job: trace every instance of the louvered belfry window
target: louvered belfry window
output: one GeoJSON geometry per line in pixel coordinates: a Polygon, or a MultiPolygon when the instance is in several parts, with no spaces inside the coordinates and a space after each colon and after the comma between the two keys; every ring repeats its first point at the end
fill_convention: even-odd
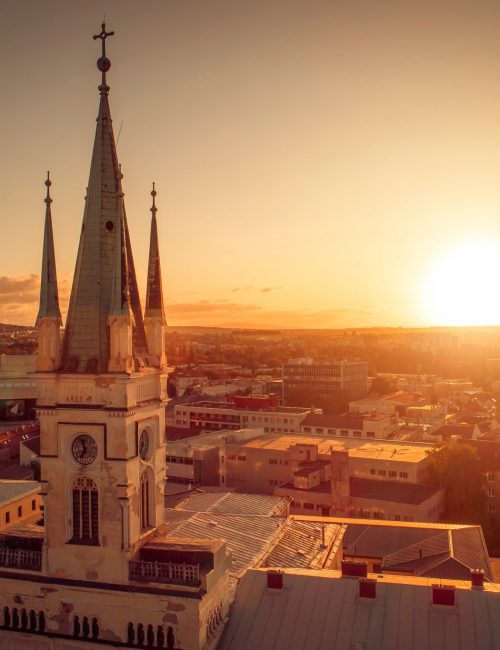
{"type": "Polygon", "coordinates": [[[72,533],[71,543],[78,544],[99,545],[99,539],[98,491],[95,483],[91,478],[79,477],[73,482],[72,495],[72,533]]]}

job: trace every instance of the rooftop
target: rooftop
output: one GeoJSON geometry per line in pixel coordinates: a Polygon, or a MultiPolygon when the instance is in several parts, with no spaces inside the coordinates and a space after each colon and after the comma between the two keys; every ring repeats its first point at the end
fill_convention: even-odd
{"type": "Polygon", "coordinates": [[[419,505],[429,499],[438,491],[436,488],[419,484],[403,483],[400,481],[390,481],[350,477],[350,493],[351,497],[377,501],[386,501],[396,503],[415,505],[419,505]]]}
{"type": "Polygon", "coordinates": [[[268,433],[240,444],[247,448],[259,448],[280,451],[285,451],[298,444],[318,445],[318,453],[326,455],[334,451],[343,451],[348,450],[351,458],[368,458],[388,460],[395,459],[400,461],[417,463],[425,459],[435,448],[430,444],[402,442],[398,441],[388,441],[384,439],[369,441],[365,439],[337,438],[326,438],[322,436],[317,436],[302,434],[290,434],[268,433]]]}
{"type": "Polygon", "coordinates": [[[423,524],[418,527],[398,522],[390,522],[394,525],[373,526],[371,522],[349,523],[343,541],[345,554],[353,557],[382,559],[382,570],[393,572],[398,571],[442,578],[467,579],[471,569],[480,568],[485,572],[485,578],[490,581],[494,580],[488,553],[480,525],[456,525],[448,528],[431,524],[423,524]]]}
{"type": "Polygon", "coordinates": [[[339,571],[292,569],[284,570],[284,589],[268,589],[266,569],[250,569],[239,583],[231,616],[218,646],[219,650],[273,650],[280,647],[289,650],[364,650],[409,649],[426,648],[444,650],[463,648],[470,650],[492,650],[497,647],[500,636],[500,585],[486,584],[484,590],[471,589],[468,581],[439,581],[455,589],[456,606],[432,605],[431,589],[436,579],[385,575],[382,578],[370,573],[369,578],[377,579],[375,599],[359,597],[359,582],[357,578],[340,577],[339,571]]]}
{"type": "Polygon", "coordinates": [[[260,495],[251,495],[231,493],[198,493],[178,506],[175,511],[167,511],[167,541],[171,536],[196,539],[224,539],[231,550],[233,559],[231,573],[233,577],[239,576],[249,567],[257,565],[280,529],[284,524],[289,500],[285,498],[260,495]],[[280,514],[285,516],[275,516],[280,514]]]}
{"type": "Polygon", "coordinates": [[[12,502],[29,495],[38,493],[40,490],[40,483],[36,481],[18,480],[0,480],[0,505],[4,506],[12,502]]]}

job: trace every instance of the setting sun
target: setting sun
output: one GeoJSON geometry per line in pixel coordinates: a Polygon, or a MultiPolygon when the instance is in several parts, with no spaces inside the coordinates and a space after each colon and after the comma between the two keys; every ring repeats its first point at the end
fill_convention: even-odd
{"type": "Polygon", "coordinates": [[[500,245],[482,241],[465,243],[457,246],[441,256],[431,265],[422,284],[422,311],[424,320],[441,325],[457,326],[470,325],[500,325],[500,303],[497,299],[495,288],[495,278],[500,277],[500,245]]]}

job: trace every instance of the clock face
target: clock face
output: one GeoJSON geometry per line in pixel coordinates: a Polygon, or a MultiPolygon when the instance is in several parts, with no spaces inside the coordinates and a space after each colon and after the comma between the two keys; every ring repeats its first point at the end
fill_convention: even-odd
{"type": "Polygon", "coordinates": [[[143,430],[140,435],[139,444],[139,454],[142,460],[147,459],[149,451],[149,446],[150,444],[149,439],[149,435],[147,430],[143,430]]]}
{"type": "Polygon", "coordinates": [[[75,460],[82,465],[89,465],[95,461],[97,454],[97,445],[94,439],[88,435],[80,435],[73,441],[72,448],[72,454],[75,460]]]}

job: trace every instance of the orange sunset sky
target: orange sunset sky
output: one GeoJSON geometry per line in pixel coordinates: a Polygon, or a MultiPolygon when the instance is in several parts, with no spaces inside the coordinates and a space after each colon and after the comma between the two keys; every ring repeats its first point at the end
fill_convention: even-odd
{"type": "Polygon", "coordinates": [[[0,74],[2,79],[0,177],[1,207],[0,322],[32,324],[36,316],[43,229],[45,172],[51,169],[55,244],[63,313],[68,298],[81,225],[98,104],[98,45],[92,39],[104,17],[116,36],[108,40],[110,103],[124,176],[125,199],[139,283],[145,288],[151,181],[155,180],[168,324],[273,327],[344,327],[500,324],[500,301],[496,287],[500,278],[500,5],[499,1],[423,0],[350,0],[3,0],[0,9],[0,74]]]}

